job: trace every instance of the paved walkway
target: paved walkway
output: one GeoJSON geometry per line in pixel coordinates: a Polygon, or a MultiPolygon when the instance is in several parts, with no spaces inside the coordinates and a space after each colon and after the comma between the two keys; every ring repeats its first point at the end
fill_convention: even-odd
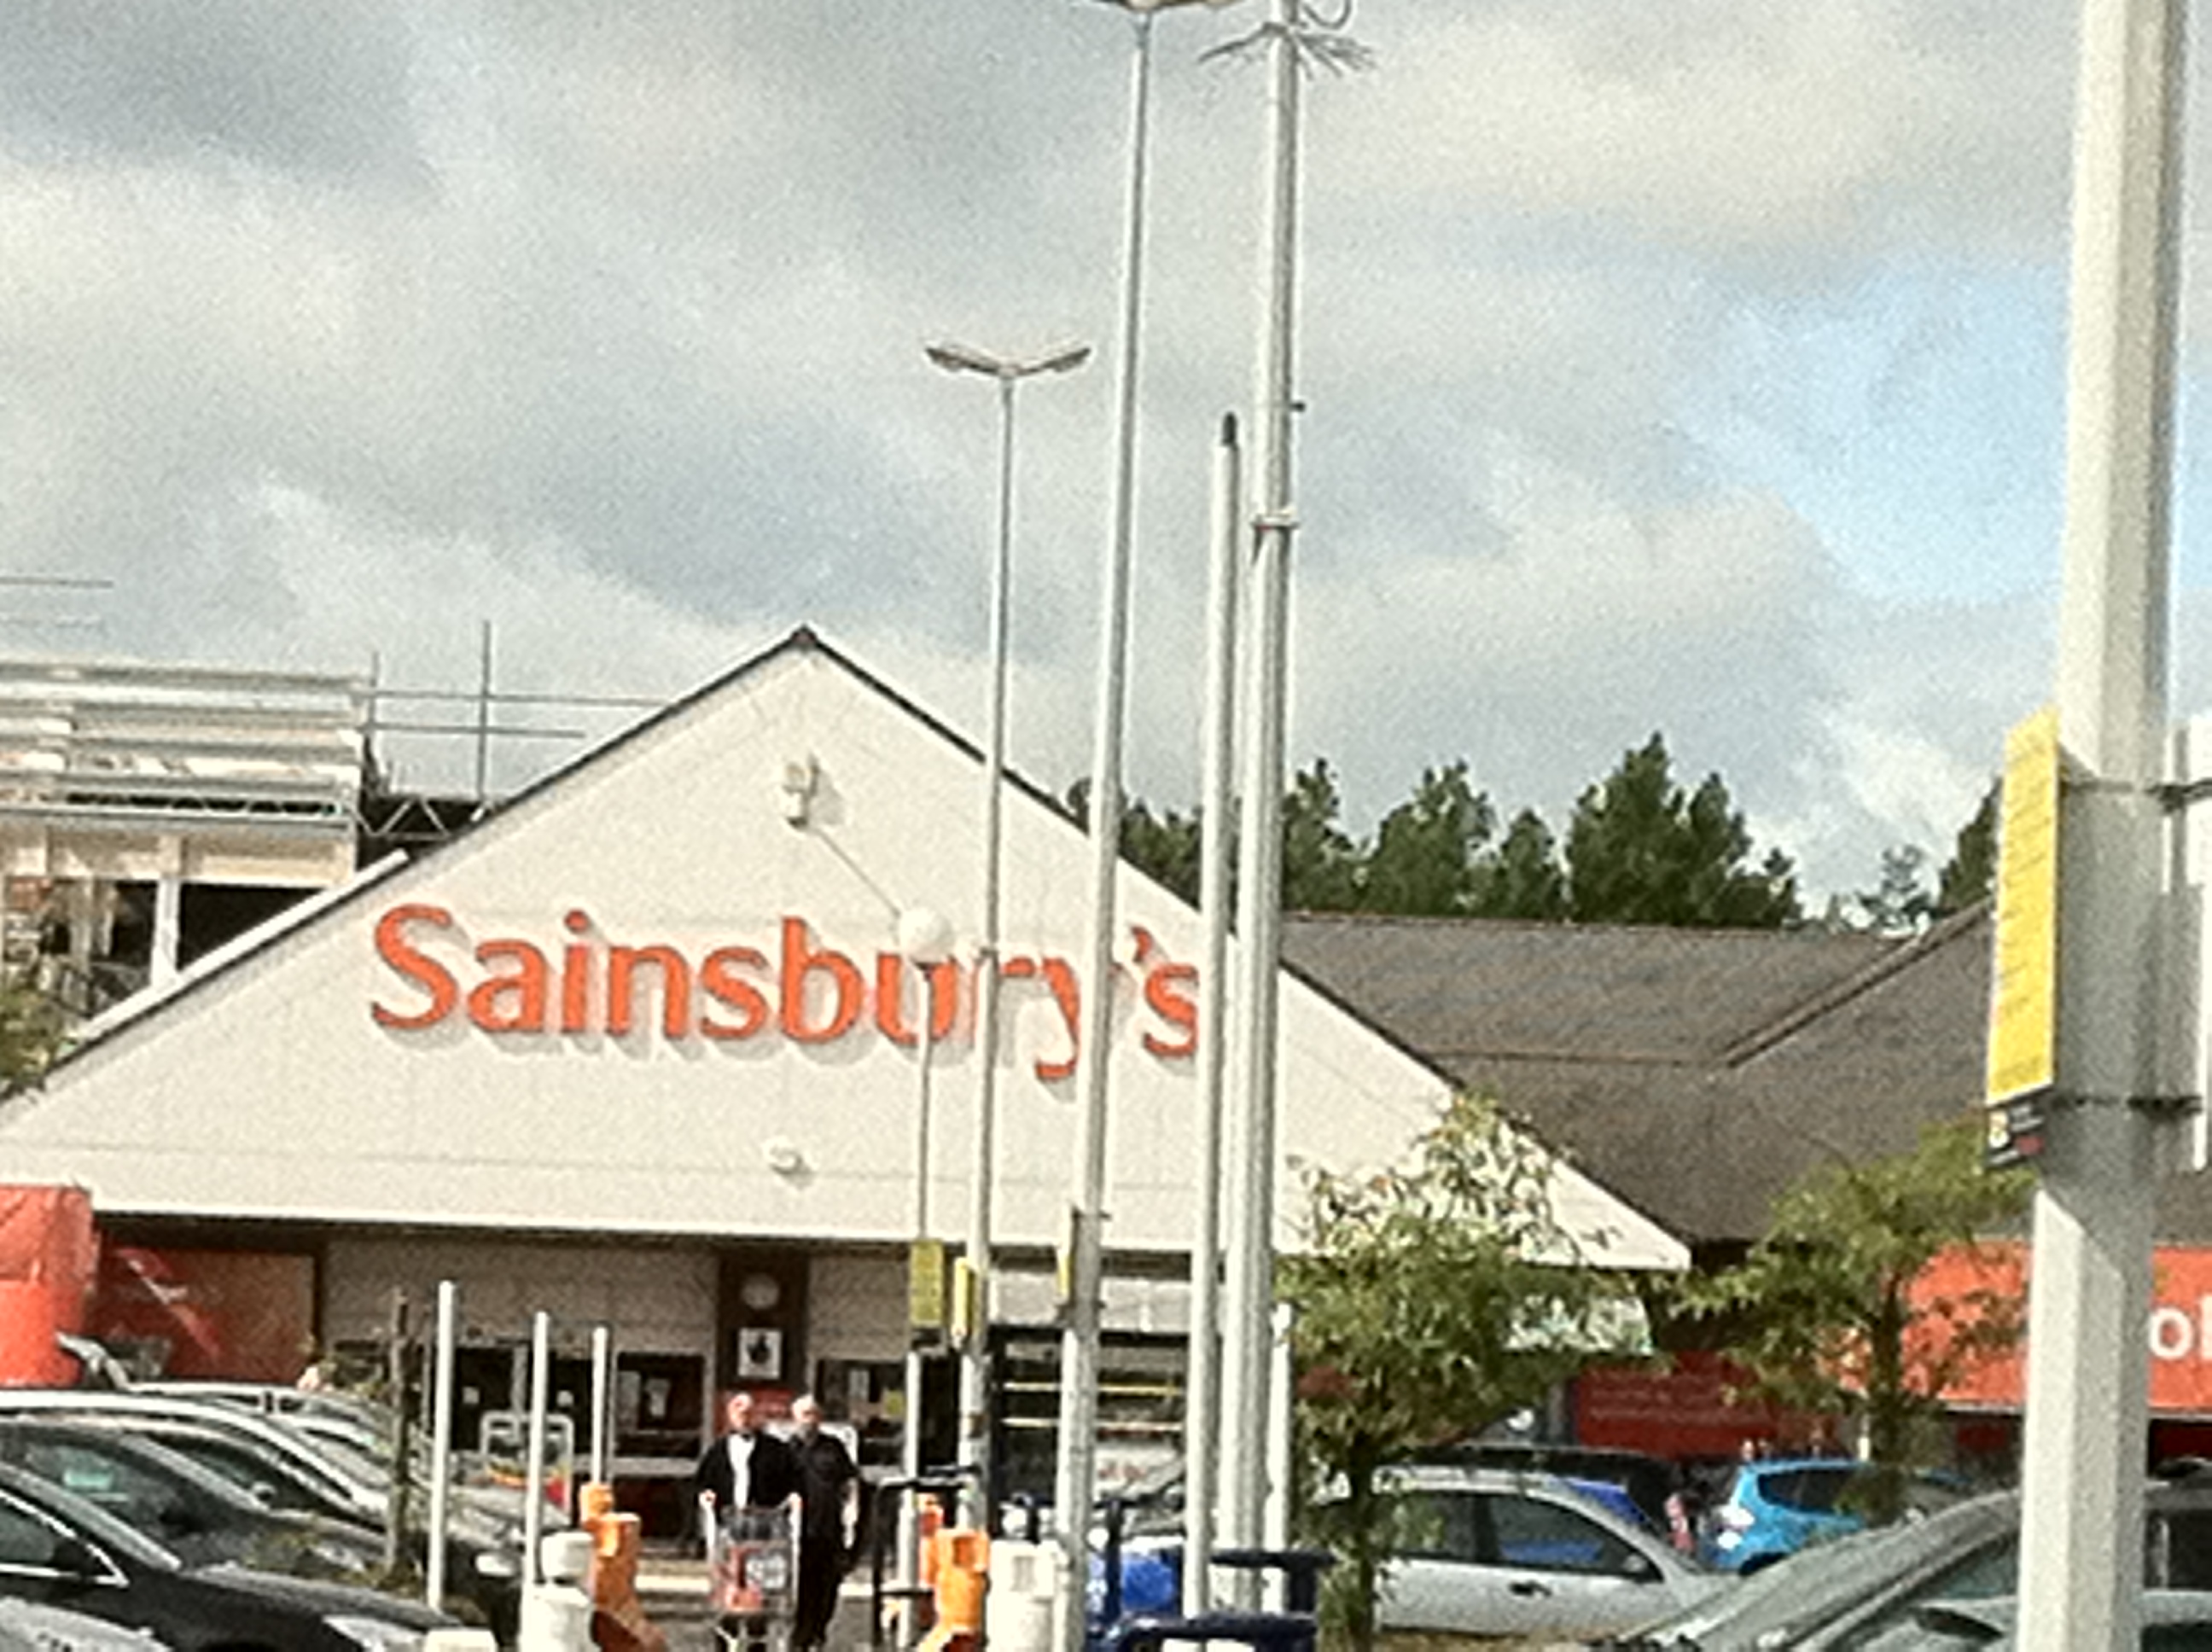
{"type": "MultiPolygon", "coordinates": [[[[668,1637],[670,1652],[714,1652],[715,1638],[707,1607],[706,1569],[703,1559],[648,1553],[641,1559],[638,1591],[647,1616],[668,1637]]],[[[865,1570],[848,1577],[842,1591],[839,1608],[830,1629],[829,1652],[861,1652],[871,1645],[870,1586],[865,1570]]]]}

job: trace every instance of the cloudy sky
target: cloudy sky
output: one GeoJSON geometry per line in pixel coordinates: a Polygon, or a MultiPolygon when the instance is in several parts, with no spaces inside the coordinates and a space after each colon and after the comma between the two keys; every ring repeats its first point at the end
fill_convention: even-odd
{"type": "MultiPolygon", "coordinates": [[[[106,590],[7,589],[0,647],[366,672],[398,689],[468,688],[488,620],[502,689],[661,697],[688,689],[806,623],[951,724],[980,733],[997,437],[990,387],[931,368],[921,345],[947,337],[1008,354],[1087,339],[1101,360],[1021,392],[1013,756],[1054,790],[1086,768],[1107,492],[1131,25],[1096,0],[144,0],[125,8],[18,0],[0,11],[0,574],[106,579],[106,590]]],[[[1884,844],[1917,841],[1941,860],[1997,762],[2002,729],[2048,695],[2057,569],[2074,0],[1358,0],[1350,24],[1375,66],[1312,82],[1305,135],[1291,755],[1337,766],[1358,825],[1405,795],[1424,766],[1464,757],[1496,801],[1563,823],[1579,789],[1659,729],[1686,779],[1720,770],[1761,840],[1797,856],[1814,891],[1869,886],[1884,844]]],[[[1143,337],[1131,784],[1179,807],[1194,796],[1208,446],[1221,415],[1247,402],[1256,337],[1261,71],[1206,54],[1259,20],[1250,0],[1159,22],[1152,255],[1143,337]]],[[[2177,708],[2203,707],[2206,557],[2191,547],[2212,472],[2184,416],[2177,708]]],[[[465,744],[418,738],[392,753],[419,785],[466,776],[465,744]]],[[[576,747],[515,741],[499,766],[510,784],[576,747]]],[[[600,734],[621,713],[539,716],[600,734]]],[[[2191,336],[2184,410],[2203,380],[2191,336]]]]}

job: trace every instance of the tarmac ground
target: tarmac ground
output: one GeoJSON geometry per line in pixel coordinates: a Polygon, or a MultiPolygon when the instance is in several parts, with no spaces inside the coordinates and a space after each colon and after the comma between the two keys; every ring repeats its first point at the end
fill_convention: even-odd
{"type": "MultiPolygon", "coordinates": [[[[642,1558],[638,1576],[638,1594],[648,1619],[666,1636],[670,1652],[717,1652],[717,1640],[707,1597],[707,1570],[702,1559],[648,1553],[642,1558]]],[[[838,1609],[830,1628],[829,1652],[862,1652],[872,1646],[871,1591],[868,1576],[864,1568],[848,1576],[842,1588],[838,1609]]],[[[886,1647],[897,1647],[896,1624],[890,1625],[886,1647]]]]}

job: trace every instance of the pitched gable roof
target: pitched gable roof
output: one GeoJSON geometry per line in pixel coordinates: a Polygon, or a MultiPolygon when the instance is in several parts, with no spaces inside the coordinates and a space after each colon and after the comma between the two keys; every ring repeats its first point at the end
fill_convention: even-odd
{"type": "MultiPolygon", "coordinates": [[[[112,1210],[281,1219],[902,1240],[911,1233],[915,1054],[899,1036],[897,918],[928,904],[972,935],[982,769],[976,750],[805,630],[799,632],[531,788],[466,831],[209,969],[73,1054],[36,1094],[0,1108],[0,1148],[17,1175],[85,1182],[112,1210]],[[830,1037],[806,1038],[781,1007],[823,985],[793,952],[843,950],[860,1004],[830,1037]],[[613,955],[648,956],[645,1005],[629,1029],[568,1016],[570,958],[592,1004],[610,1002],[613,955]],[[804,830],[784,817],[777,781],[799,760],[818,765],[819,789],[804,830]],[[761,1011],[747,1031],[745,1000],[706,988],[708,958],[741,973],[761,1011]],[[386,944],[399,932],[436,963],[410,971],[386,944]]],[[[1032,963],[1005,1017],[997,1206],[1007,1243],[1051,1243],[1067,1187],[1070,1086],[1054,1074],[1078,1024],[1048,966],[1080,956],[1089,843],[1046,793],[1018,782],[1006,812],[1004,957],[1032,963]]],[[[1284,987],[1281,1141],[1286,1155],[1347,1169],[1394,1157],[1432,1117],[1449,1080],[1295,976],[1284,987]]],[[[1111,1159],[1117,1248],[1178,1249],[1189,1218],[1194,1078],[1148,992],[1115,1029],[1111,1159]]],[[[936,1049],[933,1208],[963,1208],[975,1052],[958,1033],[936,1049]]],[[[1561,1184],[1570,1226],[1615,1236],[1609,1256],[1625,1265],[1680,1265],[1682,1248],[1638,1213],[1573,1172],[1561,1184]]],[[[1169,960],[1199,955],[1196,914],[1139,872],[1124,869],[1120,911],[1169,960]]],[[[1296,1219],[1295,1178],[1277,1177],[1285,1230],[1296,1219]]]]}
{"type": "Polygon", "coordinates": [[[1285,924],[1285,956],[1469,1084],[1488,1090],[1600,1181],[1674,1231],[1698,1242],[1747,1241],[1763,1230],[1773,1194],[1823,1157],[1861,1157],[1910,1149],[1923,1123],[1954,1116],[1978,1099],[1988,949],[1986,917],[1978,908],[1909,941],[1808,932],[1691,931],[1484,922],[1299,917],[1285,924]]]}

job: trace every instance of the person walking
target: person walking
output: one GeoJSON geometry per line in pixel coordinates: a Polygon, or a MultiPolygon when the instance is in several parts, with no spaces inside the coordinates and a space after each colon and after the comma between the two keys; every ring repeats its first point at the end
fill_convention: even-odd
{"type": "Polygon", "coordinates": [[[836,1607],[840,1586],[856,1549],[860,1510],[860,1476],[851,1455],[839,1438],[822,1431],[823,1410],[814,1394],[805,1394],[793,1401],[792,1450],[797,1461],[802,1503],[799,1589],[793,1631],[795,1648],[823,1648],[836,1607]]]}
{"type": "Polygon", "coordinates": [[[717,1518],[778,1508],[802,1491],[798,1460],[791,1447],[760,1428],[754,1397],[741,1389],[731,1394],[725,1406],[726,1431],[705,1449],[694,1473],[702,1523],[702,1538],[710,1541],[717,1518]]]}

